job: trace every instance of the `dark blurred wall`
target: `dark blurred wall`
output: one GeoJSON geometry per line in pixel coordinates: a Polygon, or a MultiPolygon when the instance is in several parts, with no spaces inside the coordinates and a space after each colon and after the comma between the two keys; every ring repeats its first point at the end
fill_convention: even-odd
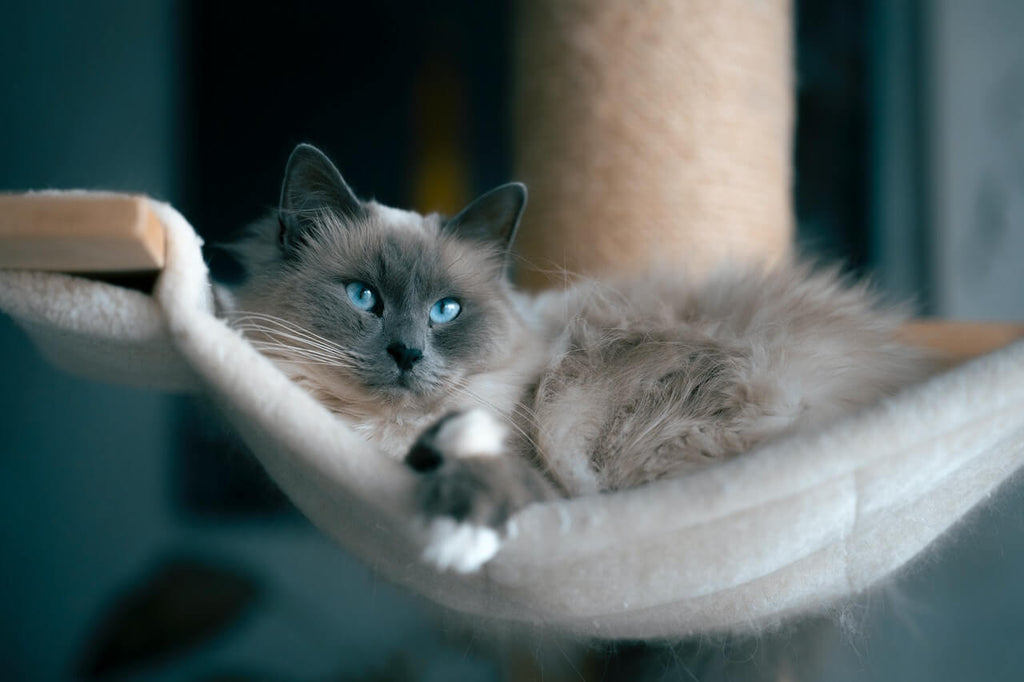
{"type": "MultiPolygon", "coordinates": [[[[169,504],[169,399],[156,393],[115,388],[72,378],[47,365],[6,317],[0,318],[0,567],[0,676],[4,679],[65,679],[89,625],[111,593],[173,533],[169,504]]],[[[171,0],[134,3],[14,0],[4,4],[0,26],[0,187],[5,189],[59,187],[107,188],[138,191],[173,200],[175,196],[175,131],[178,114],[176,84],[176,24],[171,0]]]]}
{"type": "Polygon", "coordinates": [[[0,93],[0,185],[6,189],[53,187],[78,187],[141,191],[172,200],[175,196],[177,134],[180,109],[178,82],[178,24],[174,0],[150,0],[134,3],[105,0],[86,3],[63,0],[32,2],[13,0],[4,4],[0,30],[3,77],[0,93]]]}
{"type": "Polygon", "coordinates": [[[447,154],[460,169],[465,198],[507,181],[512,169],[509,111],[511,2],[469,0],[350,2],[315,1],[298,3],[248,3],[241,21],[236,4],[190,1],[183,12],[187,114],[184,121],[186,157],[183,164],[185,187],[181,201],[199,231],[210,239],[226,239],[275,203],[287,155],[298,142],[316,143],[330,155],[357,193],[390,204],[422,210],[456,210],[462,206],[441,205],[422,191],[426,171],[438,169],[433,154],[447,154]]]}

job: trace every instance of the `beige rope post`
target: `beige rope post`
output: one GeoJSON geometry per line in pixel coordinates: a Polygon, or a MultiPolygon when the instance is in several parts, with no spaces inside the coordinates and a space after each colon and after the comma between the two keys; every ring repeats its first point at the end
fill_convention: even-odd
{"type": "Polygon", "coordinates": [[[517,37],[517,83],[516,108],[518,176],[528,183],[532,198],[518,239],[521,282],[534,287],[562,279],[562,269],[581,274],[640,271],[662,262],[702,272],[724,261],[776,261],[788,251],[792,240],[791,163],[793,100],[790,0],[637,0],[521,0],[517,37]]]}

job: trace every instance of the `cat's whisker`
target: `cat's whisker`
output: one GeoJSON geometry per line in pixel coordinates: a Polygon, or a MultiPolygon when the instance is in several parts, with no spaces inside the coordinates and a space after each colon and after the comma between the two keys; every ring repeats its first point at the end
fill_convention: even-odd
{"type": "MultiPolygon", "coordinates": [[[[465,379],[457,379],[457,387],[464,391],[468,395],[484,403],[494,411],[500,413],[500,411],[495,405],[484,399],[470,389],[469,388],[469,382],[465,379]]],[[[512,405],[513,412],[517,411],[528,419],[532,423],[536,423],[536,414],[534,410],[524,403],[517,402],[512,405]]]]}
{"type": "Polygon", "coordinates": [[[261,323],[246,323],[235,325],[234,329],[251,334],[260,334],[271,337],[285,339],[309,347],[315,348],[329,352],[342,353],[341,349],[315,341],[299,334],[267,326],[261,323]]]}
{"type": "Polygon", "coordinates": [[[304,366],[314,366],[339,367],[343,367],[334,362],[328,361],[321,361],[306,359],[300,359],[288,357],[277,356],[273,356],[278,362],[291,363],[300,363],[304,366]]]}
{"type": "Polygon", "coordinates": [[[287,339],[313,348],[340,358],[356,361],[363,360],[360,356],[333,343],[326,340],[320,341],[322,337],[308,336],[300,328],[295,328],[295,332],[282,330],[266,326],[261,320],[247,321],[243,318],[243,320],[232,325],[234,329],[245,332],[256,332],[261,333],[269,337],[287,339]]]}
{"type": "Polygon", "coordinates": [[[304,367],[329,367],[334,368],[349,369],[332,361],[298,358],[282,355],[271,354],[267,356],[272,358],[277,362],[288,364],[293,364],[300,365],[304,367]]]}
{"type": "Polygon", "coordinates": [[[269,322],[277,325],[318,345],[330,348],[339,351],[345,352],[338,344],[292,322],[278,317],[262,313],[254,312],[239,311],[235,315],[235,319],[239,322],[243,323],[262,322],[269,322]]]}
{"type": "Polygon", "coordinates": [[[335,362],[340,366],[353,367],[355,363],[351,357],[332,350],[324,350],[287,343],[287,339],[281,339],[271,335],[266,335],[265,338],[250,338],[250,343],[257,348],[271,348],[295,355],[301,354],[308,357],[335,362]]]}
{"type": "Polygon", "coordinates": [[[264,313],[249,311],[236,311],[229,318],[232,327],[246,335],[253,347],[285,361],[333,367],[349,370],[356,369],[356,363],[361,360],[360,356],[288,320],[264,313]]]}
{"type": "Polygon", "coordinates": [[[348,355],[339,348],[313,342],[301,336],[287,332],[256,324],[247,324],[234,327],[240,331],[253,332],[257,332],[276,339],[292,341],[302,345],[302,347],[306,347],[338,355],[348,355]]]}
{"type": "Polygon", "coordinates": [[[299,329],[278,323],[256,318],[244,318],[231,326],[235,329],[246,329],[250,331],[256,331],[281,335],[288,334],[294,339],[300,339],[305,343],[313,346],[335,350],[342,350],[339,346],[323,339],[319,338],[299,329]],[[268,326],[268,322],[277,326],[268,326]]]}
{"type": "MultiPolygon", "coordinates": [[[[535,452],[538,451],[538,445],[528,432],[519,425],[516,420],[507,415],[495,405],[491,402],[478,395],[467,387],[465,380],[460,379],[451,387],[455,390],[475,401],[482,406],[490,408],[491,413],[504,421],[521,435],[535,452]]],[[[532,418],[535,415],[529,414],[527,415],[532,418]]],[[[514,409],[520,407],[517,403],[514,409]]]]}
{"type": "Polygon", "coordinates": [[[281,350],[286,350],[291,353],[342,360],[348,359],[343,356],[328,352],[296,345],[288,343],[275,337],[269,337],[265,338],[255,338],[250,340],[251,346],[263,348],[273,348],[281,350]]]}
{"type": "Polygon", "coordinates": [[[578,284],[584,284],[588,287],[607,289],[615,293],[607,284],[593,276],[568,268],[564,264],[559,265],[552,261],[546,266],[540,264],[517,253],[513,252],[511,256],[514,261],[524,265],[528,268],[552,279],[562,279],[563,288],[568,289],[571,283],[578,284]]]}
{"type": "Polygon", "coordinates": [[[356,368],[352,365],[342,361],[335,357],[309,352],[304,352],[283,344],[263,343],[257,342],[252,345],[256,350],[266,353],[283,360],[310,362],[314,364],[328,365],[349,370],[356,368]]]}
{"type": "Polygon", "coordinates": [[[274,330],[254,326],[241,328],[244,330],[257,333],[251,335],[247,335],[248,341],[254,345],[258,343],[275,344],[283,348],[298,352],[314,353],[321,356],[348,362],[355,362],[360,359],[353,354],[334,348],[311,345],[290,335],[274,330]]]}

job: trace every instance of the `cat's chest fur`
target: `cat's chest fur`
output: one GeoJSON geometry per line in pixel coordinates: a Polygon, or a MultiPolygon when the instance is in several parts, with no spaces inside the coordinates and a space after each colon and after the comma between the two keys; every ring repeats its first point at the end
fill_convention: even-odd
{"type": "Polygon", "coordinates": [[[360,396],[357,392],[346,391],[326,382],[323,374],[312,368],[286,363],[279,363],[283,371],[294,381],[319,400],[323,405],[343,419],[356,431],[379,448],[382,454],[400,460],[423,431],[447,414],[463,411],[485,405],[496,414],[510,416],[515,410],[525,388],[535,377],[540,355],[535,351],[520,354],[506,365],[468,378],[463,390],[428,402],[412,399],[399,399],[390,401],[360,396]]]}

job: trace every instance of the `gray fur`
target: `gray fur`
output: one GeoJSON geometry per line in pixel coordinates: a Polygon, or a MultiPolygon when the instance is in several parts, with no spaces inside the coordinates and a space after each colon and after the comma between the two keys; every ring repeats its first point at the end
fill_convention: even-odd
{"type": "Polygon", "coordinates": [[[880,307],[865,286],[846,286],[835,271],[815,272],[803,265],[784,265],[768,271],[728,269],[695,284],[679,273],[653,273],[640,278],[580,283],[531,298],[515,292],[506,279],[504,262],[525,202],[525,187],[513,184],[493,190],[450,221],[356,200],[328,159],[311,147],[301,146],[289,164],[279,213],[258,224],[234,247],[249,276],[234,292],[233,322],[288,373],[336,412],[346,416],[393,457],[404,457],[423,475],[419,500],[425,515],[473,519],[498,527],[516,508],[558,492],[575,495],[635,486],[720,461],[797,428],[809,428],[876,401],[925,376],[930,363],[893,339],[903,315],[880,307]],[[512,427],[505,458],[461,458],[432,444],[430,426],[449,413],[484,406],[512,427]],[[346,282],[367,282],[381,295],[380,311],[357,310],[346,298],[346,282]],[[428,321],[429,307],[444,296],[459,299],[463,311],[454,321],[439,326],[428,321]],[[422,358],[402,370],[386,349],[397,342],[422,351],[422,358]]]}
{"type": "Polygon", "coordinates": [[[314,147],[306,144],[299,144],[289,158],[281,191],[278,214],[280,229],[279,237],[283,252],[287,255],[293,254],[306,238],[308,233],[318,228],[318,218],[325,213],[354,218],[365,217],[362,205],[348,186],[333,163],[314,147]]]}

